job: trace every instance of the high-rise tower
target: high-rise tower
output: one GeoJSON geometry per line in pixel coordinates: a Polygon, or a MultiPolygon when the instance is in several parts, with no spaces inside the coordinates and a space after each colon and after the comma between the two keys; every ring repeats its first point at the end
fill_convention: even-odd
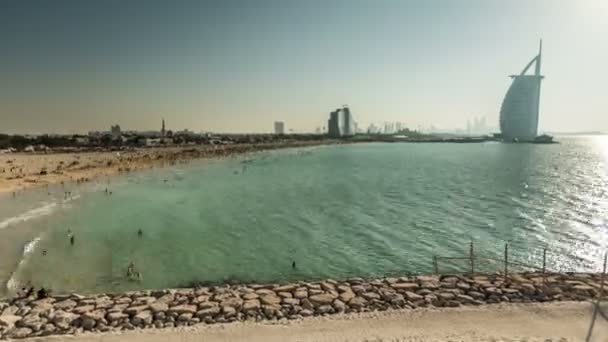
{"type": "Polygon", "coordinates": [[[538,130],[541,80],[545,77],[541,75],[542,41],[541,39],[538,55],[533,58],[526,66],[520,74],[510,76],[513,80],[511,85],[504,98],[500,112],[500,127],[503,138],[508,141],[531,141],[537,136],[538,130]],[[535,64],[534,75],[525,75],[532,65],[535,64]]]}

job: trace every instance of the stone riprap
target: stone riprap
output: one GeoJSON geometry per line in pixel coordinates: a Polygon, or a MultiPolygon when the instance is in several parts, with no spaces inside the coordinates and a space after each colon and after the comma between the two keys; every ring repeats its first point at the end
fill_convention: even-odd
{"type": "MultiPolygon", "coordinates": [[[[582,301],[594,298],[600,293],[600,274],[556,274],[520,273],[511,275],[506,279],[499,274],[470,277],[454,275],[401,277],[366,280],[358,278],[343,281],[327,280],[319,282],[301,282],[289,284],[268,284],[232,285],[108,294],[85,296],[75,294],[51,297],[39,300],[31,299],[0,300],[0,335],[2,339],[11,339],[62,334],[73,334],[85,331],[101,332],[147,328],[159,328],[185,326],[202,323],[210,324],[240,321],[289,320],[312,316],[354,312],[382,311],[393,309],[412,309],[428,307],[454,307],[509,302],[515,303],[559,301],[582,301]]],[[[608,280],[605,280],[604,295],[608,295],[608,280]]]]}

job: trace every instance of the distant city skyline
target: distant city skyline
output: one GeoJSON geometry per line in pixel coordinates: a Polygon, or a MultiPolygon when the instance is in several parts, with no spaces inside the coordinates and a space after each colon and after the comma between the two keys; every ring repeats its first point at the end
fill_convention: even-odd
{"type": "Polygon", "coordinates": [[[498,127],[500,104],[511,82],[504,76],[522,68],[543,37],[544,47],[543,69],[548,78],[543,84],[539,132],[608,131],[608,98],[605,94],[605,77],[608,73],[608,45],[602,43],[608,35],[608,0],[555,1],[551,0],[514,0],[506,2],[478,0],[381,1],[345,0],[174,1],[92,1],[59,0],[46,2],[8,1],[0,3],[2,54],[0,62],[0,133],[85,133],[119,124],[122,130],[158,130],[158,123],[163,117],[173,130],[257,133],[272,133],[274,120],[284,121],[290,132],[326,131],[328,112],[347,102],[361,131],[372,123],[403,122],[408,128],[433,127],[448,130],[467,130],[466,122],[474,117],[486,117],[487,127],[498,127]]]}

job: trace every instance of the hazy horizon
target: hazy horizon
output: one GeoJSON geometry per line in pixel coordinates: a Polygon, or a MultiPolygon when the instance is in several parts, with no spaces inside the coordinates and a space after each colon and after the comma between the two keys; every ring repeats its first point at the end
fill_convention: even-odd
{"type": "Polygon", "coordinates": [[[310,131],[325,126],[329,111],[348,103],[357,122],[365,128],[370,122],[401,121],[411,128],[434,126],[445,129],[465,128],[467,120],[485,116],[489,126],[498,126],[499,107],[511,81],[507,75],[517,74],[538,52],[538,39],[543,38],[543,76],[539,132],[608,131],[608,105],[603,78],[608,74],[608,46],[602,43],[608,35],[608,1],[599,0],[565,1],[540,0],[530,1],[435,0],[423,2],[387,0],[235,1],[54,1],[7,1],[0,3],[2,54],[0,61],[0,132],[5,133],[82,133],[92,130],[108,130],[111,124],[118,124],[125,130],[159,130],[161,117],[167,120],[167,129],[228,132],[270,132],[274,121],[284,121],[287,130],[310,131]]]}

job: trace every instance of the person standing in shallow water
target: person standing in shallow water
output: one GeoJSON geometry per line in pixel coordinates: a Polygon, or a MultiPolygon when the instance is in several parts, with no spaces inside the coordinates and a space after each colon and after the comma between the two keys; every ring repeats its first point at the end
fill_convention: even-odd
{"type": "Polygon", "coordinates": [[[292,261],[292,269],[296,269],[296,262],[294,261],[292,261]]]}
{"type": "Polygon", "coordinates": [[[70,228],[68,228],[68,230],[67,235],[71,245],[73,246],[74,244],[74,236],[70,228]]]}

